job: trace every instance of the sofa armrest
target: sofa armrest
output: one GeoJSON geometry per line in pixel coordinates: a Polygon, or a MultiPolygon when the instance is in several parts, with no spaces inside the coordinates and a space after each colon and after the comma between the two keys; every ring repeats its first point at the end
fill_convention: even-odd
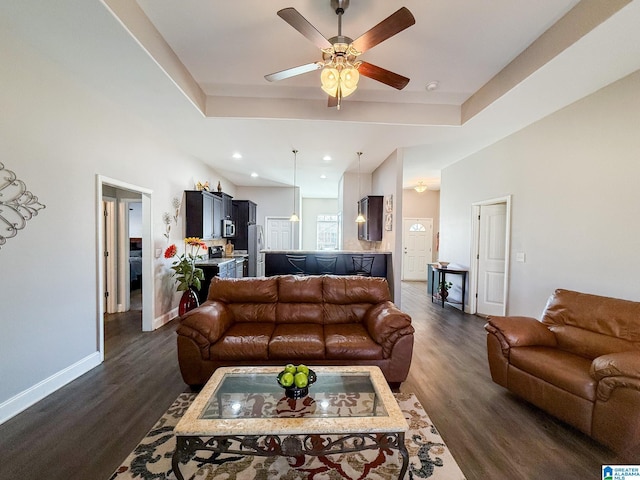
{"type": "Polygon", "coordinates": [[[553,347],[557,346],[557,341],[555,336],[550,329],[533,317],[513,316],[497,317],[490,317],[484,328],[489,333],[495,335],[500,343],[503,353],[506,356],[511,347],[532,346],[546,346],[553,347]]]}
{"type": "Polygon", "coordinates": [[[590,373],[592,377],[598,380],[597,399],[606,402],[614,389],[622,387],[634,389],[640,391],[640,351],[627,351],[603,355],[594,359],[591,365],[590,373]]]}
{"type": "Polygon", "coordinates": [[[225,303],[217,301],[207,301],[197,308],[186,313],[181,319],[180,324],[177,329],[177,334],[193,339],[198,346],[204,359],[208,359],[208,347],[218,341],[224,333],[233,323],[232,315],[225,303]]]}
{"type": "Polygon", "coordinates": [[[410,335],[414,333],[414,329],[411,325],[411,317],[399,309],[391,301],[386,301],[375,305],[368,309],[363,318],[363,324],[374,341],[382,346],[384,358],[389,358],[393,349],[394,345],[398,339],[406,335],[410,335]]]}

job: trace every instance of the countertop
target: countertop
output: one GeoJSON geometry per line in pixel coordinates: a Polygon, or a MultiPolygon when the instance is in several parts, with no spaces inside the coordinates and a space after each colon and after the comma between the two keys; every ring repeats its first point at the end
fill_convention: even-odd
{"type": "Polygon", "coordinates": [[[196,261],[195,265],[198,266],[216,266],[227,262],[231,262],[235,261],[235,258],[212,258],[208,259],[205,259],[196,261]]]}
{"type": "Polygon", "coordinates": [[[336,254],[389,254],[393,253],[389,251],[371,250],[261,250],[261,252],[266,254],[270,253],[277,254],[312,254],[316,255],[321,254],[325,254],[329,255],[336,254]]]}

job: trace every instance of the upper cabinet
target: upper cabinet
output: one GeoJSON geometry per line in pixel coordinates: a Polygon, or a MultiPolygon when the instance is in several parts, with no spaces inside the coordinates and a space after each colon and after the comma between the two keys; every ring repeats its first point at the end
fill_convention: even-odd
{"type": "Polygon", "coordinates": [[[221,198],[206,191],[185,191],[185,233],[186,237],[197,237],[206,240],[221,238],[222,234],[222,230],[221,219],[223,202],[221,198]]]}
{"type": "Polygon", "coordinates": [[[366,196],[359,201],[359,208],[366,221],[358,224],[358,240],[375,241],[382,241],[383,219],[383,196],[366,196]]]}
{"type": "Polygon", "coordinates": [[[223,220],[233,220],[233,203],[232,201],[233,197],[225,193],[221,192],[213,192],[217,197],[221,198],[222,204],[222,216],[218,219],[223,220]]]}

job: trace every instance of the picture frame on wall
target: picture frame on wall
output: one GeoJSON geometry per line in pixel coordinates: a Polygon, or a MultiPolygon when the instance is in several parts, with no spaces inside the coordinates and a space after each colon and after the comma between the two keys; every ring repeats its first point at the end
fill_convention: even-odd
{"type": "Polygon", "coordinates": [[[390,195],[386,197],[385,202],[385,211],[388,213],[392,213],[393,209],[393,195],[390,195]]]}

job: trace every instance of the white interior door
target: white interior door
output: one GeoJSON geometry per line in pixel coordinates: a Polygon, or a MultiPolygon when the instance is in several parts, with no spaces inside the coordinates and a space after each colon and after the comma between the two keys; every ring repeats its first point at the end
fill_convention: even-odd
{"type": "Polygon", "coordinates": [[[103,226],[103,273],[104,271],[103,310],[106,313],[113,313],[117,312],[117,266],[116,217],[116,198],[104,197],[102,202],[104,223],[103,226]]]}
{"type": "Polygon", "coordinates": [[[433,219],[429,218],[403,218],[403,232],[402,237],[403,245],[402,280],[418,280],[423,281],[427,280],[427,264],[432,262],[433,219]]]}
{"type": "Polygon", "coordinates": [[[478,270],[477,313],[483,315],[504,315],[505,307],[505,281],[507,210],[506,203],[489,205],[480,206],[479,232],[478,270]]]}
{"type": "Polygon", "coordinates": [[[274,217],[266,217],[266,249],[271,250],[289,250],[293,249],[293,223],[288,218],[274,217]]]}

